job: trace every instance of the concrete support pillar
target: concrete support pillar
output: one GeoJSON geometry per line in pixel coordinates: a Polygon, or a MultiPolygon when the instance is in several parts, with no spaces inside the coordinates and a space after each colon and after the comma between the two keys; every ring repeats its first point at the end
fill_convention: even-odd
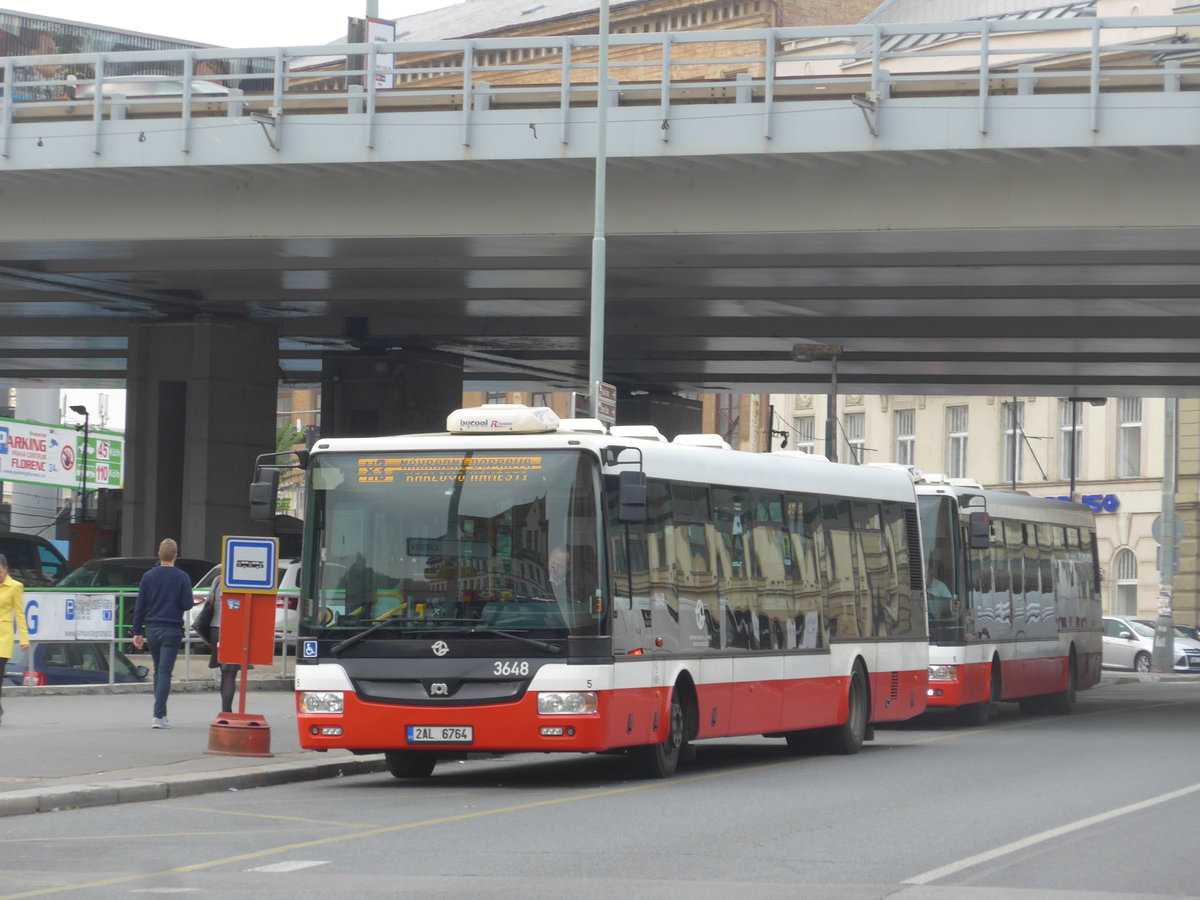
{"type": "Polygon", "coordinates": [[[1175,503],[1175,513],[1183,521],[1184,527],[1177,536],[1177,554],[1178,568],[1174,574],[1172,606],[1174,622],[1181,624],[1200,625],[1200,399],[1184,398],[1178,401],[1177,427],[1178,431],[1177,473],[1175,503]]]}
{"type": "Polygon", "coordinates": [[[327,437],[365,436],[444,431],[447,415],[462,405],[462,360],[454,355],[426,351],[394,352],[380,354],[362,353],[346,356],[331,356],[324,360],[322,386],[321,435],[327,437]]]}
{"type": "Polygon", "coordinates": [[[182,556],[220,558],[222,536],[230,534],[264,534],[264,526],[249,519],[247,492],[257,454],[273,451],[278,374],[278,336],[276,327],[241,320],[206,317],[190,322],[138,326],[130,338],[127,412],[128,458],[121,544],[122,555],[150,555],[164,536],[178,539],[182,556]]]}

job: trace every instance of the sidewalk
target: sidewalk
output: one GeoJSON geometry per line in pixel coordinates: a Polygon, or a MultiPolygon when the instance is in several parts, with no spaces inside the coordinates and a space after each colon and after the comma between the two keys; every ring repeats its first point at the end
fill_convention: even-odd
{"type": "MultiPolygon", "coordinates": [[[[296,727],[292,678],[281,676],[282,663],[253,669],[248,680],[245,712],[264,716],[270,731],[270,757],[207,755],[210,725],[221,709],[213,674],[204,660],[193,660],[187,666],[181,658],[167,711],[171,730],[151,729],[152,699],[150,684],[68,687],[3,687],[4,718],[0,728],[0,755],[5,761],[0,779],[0,817],[59,809],[159,799],[387,770],[382,755],[355,756],[344,750],[321,753],[300,749],[296,727]]],[[[291,675],[293,661],[288,659],[285,670],[291,675]]]]}

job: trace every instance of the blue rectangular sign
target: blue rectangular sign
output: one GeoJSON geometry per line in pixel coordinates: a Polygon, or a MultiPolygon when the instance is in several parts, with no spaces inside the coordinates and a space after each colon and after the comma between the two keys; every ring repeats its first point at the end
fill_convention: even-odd
{"type": "Polygon", "coordinates": [[[224,590],[260,593],[273,593],[276,588],[278,541],[274,538],[238,537],[224,537],[222,578],[224,590]]]}

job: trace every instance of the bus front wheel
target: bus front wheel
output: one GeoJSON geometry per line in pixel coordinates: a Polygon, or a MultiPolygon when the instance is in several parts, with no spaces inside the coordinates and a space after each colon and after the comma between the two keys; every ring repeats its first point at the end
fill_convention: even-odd
{"type": "Polygon", "coordinates": [[[430,776],[437,762],[437,754],[429,751],[390,750],[385,752],[385,757],[388,769],[391,775],[398,779],[411,778],[425,778],[430,776]]]}
{"type": "Polygon", "coordinates": [[[684,714],[678,691],[672,691],[668,717],[669,728],[666,740],[658,744],[632,748],[629,752],[630,763],[636,775],[645,778],[670,778],[676,771],[684,746],[685,723],[684,714]]]}

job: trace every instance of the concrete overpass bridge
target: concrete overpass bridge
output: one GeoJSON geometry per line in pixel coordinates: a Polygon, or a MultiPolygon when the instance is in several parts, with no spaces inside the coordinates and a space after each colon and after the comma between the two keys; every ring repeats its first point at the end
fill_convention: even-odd
{"type": "MultiPolygon", "coordinates": [[[[827,365],[793,361],[795,343],[840,344],[839,381],[856,392],[1200,395],[1200,178],[1200,14],[1152,17],[613,35],[609,89],[597,92],[596,36],[61,57],[5,59],[0,119],[0,382],[130,386],[134,456],[165,484],[194,476],[204,497],[178,499],[210,509],[221,449],[245,460],[272,420],[275,380],[325,381],[329,430],[369,430],[435,422],[464,383],[499,390],[581,389],[586,380],[597,98],[609,104],[608,248],[605,377],[624,391],[819,391],[829,378],[827,365]],[[205,93],[180,91],[210,59],[237,75],[206,76],[205,93]],[[156,436],[179,432],[178,447],[165,455],[156,436]],[[30,94],[38,65],[51,90],[30,94]],[[188,454],[206,461],[170,472],[188,454]]],[[[130,499],[152,533],[156,498],[150,490],[130,499]]],[[[208,528],[241,514],[242,481],[208,528]]]]}

